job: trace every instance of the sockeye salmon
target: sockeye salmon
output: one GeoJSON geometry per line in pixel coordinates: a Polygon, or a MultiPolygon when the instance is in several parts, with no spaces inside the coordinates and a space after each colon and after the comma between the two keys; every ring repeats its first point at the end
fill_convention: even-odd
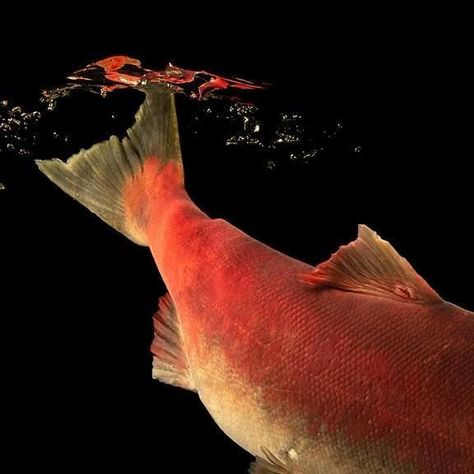
{"type": "Polygon", "coordinates": [[[113,137],[71,157],[67,162],[56,160],[37,161],[40,170],[62,189],[132,241],[149,247],[168,290],[154,318],[153,376],[163,382],[197,392],[212,417],[229,437],[257,458],[250,468],[251,473],[474,473],[474,313],[444,301],[389,244],[366,226],[360,225],[358,239],[338,250],[330,259],[314,268],[263,245],[222,219],[210,219],[191,200],[185,190],[174,97],[168,89],[158,86],[145,88],[146,97],[126,138],[113,137]]]}

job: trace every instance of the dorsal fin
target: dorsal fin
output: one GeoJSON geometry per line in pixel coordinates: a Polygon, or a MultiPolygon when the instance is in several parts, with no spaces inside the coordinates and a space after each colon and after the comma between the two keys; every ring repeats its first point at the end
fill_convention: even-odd
{"type": "Polygon", "coordinates": [[[385,297],[400,301],[422,304],[432,304],[442,301],[439,296],[416,272],[407,260],[399,255],[389,242],[382,239],[366,225],[359,225],[358,238],[349,244],[341,247],[329,260],[318,265],[312,272],[300,276],[303,281],[312,285],[330,286],[341,290],[385,297]]]}

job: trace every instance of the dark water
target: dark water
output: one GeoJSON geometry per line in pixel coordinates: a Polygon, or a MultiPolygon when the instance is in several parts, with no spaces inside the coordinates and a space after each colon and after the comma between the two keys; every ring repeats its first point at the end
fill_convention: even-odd
{"type": "Polygon", "coordinates": [[[255,97],[260,110],[249,118],[262,126],[264,144],[225,144],[235,133],[235,121],[222,119],[223,103],[210,103],[211,114],[202,105],[179,97],[178,103],[187,185],[190,195],[209,215],[226,219],[258,239],[290,255],[310,263],[321,262],[341,245],[355,238],[357,223],[366,223],[396,247],[444,298],[472,310],[474,305],[470,272],[473,262],[471,140],[472,120],[462,104],[469,91],[459,81],[461,60],[455,55],[443,55],[435,43],[391,41],[374,46],[375,41],[342,40],[287,34],[288,41],[273,41],[263,35],[230,45],[225,55],[210,47],[212,41],[196,34],[192,47],[160,46],[153,35],[105,41],[97,32],[95,39],[61,36],[66,53],[57,47],[58,39],[32,41],[8,50],[0,90],[0,98],[22,107],[23,113],[41,112],[40,120],[32,117],[23,135],[36,138],[13,150],[6,147],[0,155],[0,201],[4,299],[8,317],[3,318],[7,407],[11,404],[16,422],[7,425],[10,442],[28,452],[14,460],[20,467],[33,459],[36,465],[69,472],[70,466],[109,471],[119,468],[133,472],[246,472],[250,457],[224,436],[211,420],[195,395],[151,381],[151,316],[164,287],[148,251],[126,240],[47,181],[34,167],[33,158],[65,157],[127,128],[142,97],[135,91],[119,91],[105,100],[83,91],[59,101],[52,112],[38,102],[41,90],[61,86],[69,72],[110,54],[125,54],[142,59],[150,67],[162,67],[169,59],[178,65],[269,82],[275,86],[255,97]],[[294,144],[275,142],[282,127],[291,135],[300,123],[310,147],[292,158],[294,144]]]}

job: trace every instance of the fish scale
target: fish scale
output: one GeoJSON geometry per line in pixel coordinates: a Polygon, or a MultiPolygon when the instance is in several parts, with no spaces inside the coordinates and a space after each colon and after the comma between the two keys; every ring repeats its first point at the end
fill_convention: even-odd
{"type": "Polygon", "coordinates": [[[154,318],[153,375],[163,382],[196,391],[215,421],[233,440],[256,457],[249,472],[264,474],[348,474],[363,473],[466,474],[474,472],[474,313],[445,302],[387,242],[366,226],[359,226],[359,237],[313,268],[260,243],[222,219],[210,219],[191,200],[185,190],[174,98],[169,90],[154,86],[145,88],[146,99],[136,117],[136,123],[121,142],[116,137],[71,157],[66,163],[56,160],[38,162],[40,169],[62,189],[136,243],[149,246],[169,293],[164,297],[154,318]]]}

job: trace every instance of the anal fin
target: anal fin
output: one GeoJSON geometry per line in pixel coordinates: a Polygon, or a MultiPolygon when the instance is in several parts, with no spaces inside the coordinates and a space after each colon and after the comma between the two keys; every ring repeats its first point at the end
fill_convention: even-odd
{"type": "Polygon", "coordinates": [[[275,456],[269,449],[262,445],[261,450],[266,458],[257,456],[255,462],[252,463],[249,469],[249,474],[291,474],[291,472],[286,465],[275,456]]]}
{"type": "Polygon", "coordinates": [[[153,318],[154,328],[154,338],[151,347],[151,351],[153,355],[153,378],[160,380],[162,382],[189,390],[196,391],[190,370],[181,331],[179,318],[174,304],[169,294],[167,294],[159,299],[159,307],[153,318]]]}

